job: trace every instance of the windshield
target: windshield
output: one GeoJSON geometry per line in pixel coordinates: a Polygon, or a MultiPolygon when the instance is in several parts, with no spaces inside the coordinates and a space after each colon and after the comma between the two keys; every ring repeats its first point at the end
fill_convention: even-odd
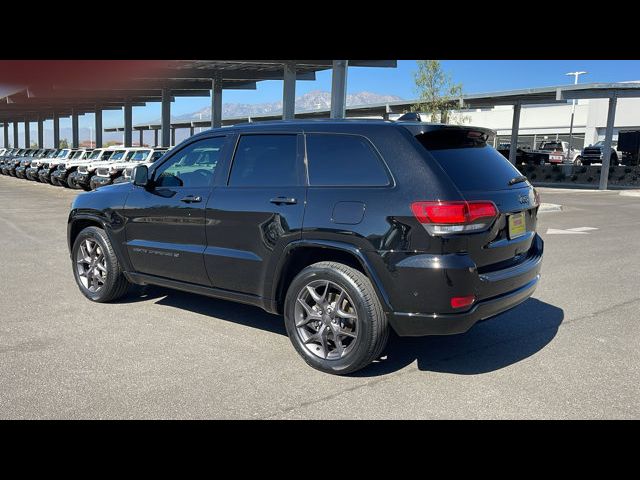
{"type": "Polygon", "coordinates": [[[82,157],[84,153],[83,151],[76,151],[71,157],[71,159],[78,159],[82,158],[82,157]]]}
{"type": "Polygon", "coordinates": [[[134,154],[127,158],[131,161],[142,161],[146,159],[150,152],[150,150],[139,150],[141,151],[137,151],[131,152],[134,154]]]}
{"type": "Polygon", "coordinates": [[[57,154],[57,151],[55,150],[51,150],[53,151],[49,152],[45,158],[55,158],[57,154]]]}
{"type": "Polygon", "coordinates": [[[69,152],[69,150],[68,149],[64,149],[60,151],[56,157],[57,158],[64,158],[69,152]]]}
{"type": "Polygon", "coordinates": [[[110,159],[111,161],[120,160],[123,158],[126,152],[125,150],[117,150],[111,155],[110,159]]]}
{"type": "Polygon", "coordinates": [[[132,151],[128,152],[126,157],[125,160],[126,161],[130,161],[132,157],[133,157],[136,152],[137,151],[132,151]]]}
{"type": "Polygon", "coordinates": [[[562,144],[559,142],[546,142],[542,144],[541,149],[546,150],[558,149],[562,149],[562,144]]]}
{"type": "Polygon", "coordinates": [[[97,159],[100,155],[102,152],[102,150],[95,150],[90,154],[91,155],[87,158],[91,160],[93,159],[97,159]]]}

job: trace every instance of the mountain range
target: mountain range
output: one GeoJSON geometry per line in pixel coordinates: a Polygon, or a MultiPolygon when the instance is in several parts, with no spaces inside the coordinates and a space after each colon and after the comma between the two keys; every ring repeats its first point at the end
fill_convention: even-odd
{"type": "MultiPolygon", "coordinates": [[[[222,110],[222,118],[229,118],[247,116],[252,116],[282,113],[282,101],[253,104],[237,103],[223,103],[222,110]]],[[[295,103],[295,108],[296,112],[324,109],[329,109],[331,102],[331,93],[326,91],[314,90],[296,98],[295,103]]],[[[364,91],[347,95],[346,102],[346,106],[389,102],[403,100],[402,98],[394,95],[381,94],[364,91]]],[[[174,117],[176,121],[190,121],[194,120],[207,119],[211,118],[211,110],[209,106],[195,112],[174,117]]]]}
{"type": "MultiPolygon", "coordinates": [[[[282,101],[255,104],[239,103],[223,103],[222,112],[222,118],[264,115],[265,114],[276,114],[282,112],[282,101]]],[[[295,105],[296,112],[325,109],[329,109],[331,95],[328,91],[314,90],[296,98],[295,105]]],[[[346,95],[346,106],[388,102],[404,100],[397,96],[364,91],[346,95]]],[[[183,122],[210,119],[211,113],[210,107],[206,107],[194,112],[171,117],[171,122],[183,122]]],[[[103,142],[116,141],[120,143],[123,139],[123,133],[103,133],[103,142]]],[[[176,144],[188,137],[189,129],[177,129],[176,134],[176,144]]],[[[71,144],[71,128],[61,127],[60,132],[60,139],[67,139],[71,144]]],[[[90,129],[80,127],[79,132],[80,142],[88,140],[91,133],[90,129]]],[[[53,134],[52,129],[44,129],[45,144],[49,144],[53,134]]],[[[144,142],[151,145],[154,139],[152,132],[145,132],[144,142]]],[[[37,133],[32,122],[31,127],[31,141],[34,142],[37,138],[37,133]]],[[[138,133],[134,131],[132,140],[136,145],[139,138],[138,133]]],[[[159,124],[161,119],[157,119],[145,124],[159,124]]],[[[23,135],[20,131],[19,144],[23,145],[23,135]]],[[[137,123],[134,117],[134,125],[137,123]]]]}

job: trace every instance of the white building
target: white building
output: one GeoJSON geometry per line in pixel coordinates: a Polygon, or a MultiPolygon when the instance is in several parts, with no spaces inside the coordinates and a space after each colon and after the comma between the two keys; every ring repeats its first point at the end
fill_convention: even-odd
{"type": "MultiPolygon", "coordinates": [[[[518,145],[532,145],[548,139],[568,140],[569,135],[572,105],[568,104],[554,104],[522,105],[520,119],[518,145]]],[[[576,100],[572,145],[577,149],[604,139],[608,104],[608,99],[576,100]]],[[[513,113],[513,106],[506,106],[458,111],[467,117],[465,124],[490,128],[497,131],[497,142],[510,142],[513,113]]],[[[640,129],[640,98],[618,98],[613,139],[617,140],[618,130],[640,129]]],[[[400,115],[390,115],[391,120],[400,115]]]]}

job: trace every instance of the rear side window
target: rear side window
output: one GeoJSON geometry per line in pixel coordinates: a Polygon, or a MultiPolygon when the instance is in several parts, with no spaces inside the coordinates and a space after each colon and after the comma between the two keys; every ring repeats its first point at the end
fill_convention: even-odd
{"type": "Polygon", "coordinates": [[[368,140],[363,137],[355,135],[321,134],[306,134],[306,140],[309,180],[310,186],[387,186],[390,182],[384,165],[368,140]]]}
{"type": "Polygon", "coordinates": [[[276,135],[266,134],[264,135],[244,135],[240,137],[234,158],[228,185],[233,186],[291,186],[298,185],[297,154],[297,135],[276,135]]]}
{"type": "Polygon", "coordinates": [[[470,129],[459,128],[450,130],[438,130],[420,134],[415,137],[438,162],[458,188],[464,191],[498,190],[522,187],[522,183],[509,187],[510,180],[521,174],[506,158],[495,149],[486,143],[487,135],[483,132],[470,129]]]}

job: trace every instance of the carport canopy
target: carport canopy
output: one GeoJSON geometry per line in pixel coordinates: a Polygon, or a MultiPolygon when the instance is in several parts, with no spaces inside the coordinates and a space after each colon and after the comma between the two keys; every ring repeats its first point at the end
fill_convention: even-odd
{"type": "Polygon", "coordinates": [[[283,119],[292,119],[294,114],[295,86],[296,80],[314,80],[317,71],[333,68],[332,95],[332,115],[337,118],[344,118],[347,66],[358,66],[395,68],[396,60],[181,60],[169,61],[0,61],[0,85],[9,85],[0,91],[0,120],[4,127],[4,145],[8,146],[8,123],[14,124],[14,146],[17,146],[17,122],[24,122],[28,133],[30,121],[38,121],[38,144],[43,145],[43,120],[53,119],[55,147],[59,142],[59,117],[71,115],[73,144],[78,144],[77,115],[95,111],[96,145],[102,144],[102,110],[124,108],[125,145],[131,145],[132,127],[132,106],[144,106],[148,101],[160,101],[162,105],[161,125],[163,146],[170,146],[170,103],[177,96],[211,96],[211,127],[221,127],[222,93],[224,89],[255,89],[257,81],[270,80],[283,80],[283,119]]]}

